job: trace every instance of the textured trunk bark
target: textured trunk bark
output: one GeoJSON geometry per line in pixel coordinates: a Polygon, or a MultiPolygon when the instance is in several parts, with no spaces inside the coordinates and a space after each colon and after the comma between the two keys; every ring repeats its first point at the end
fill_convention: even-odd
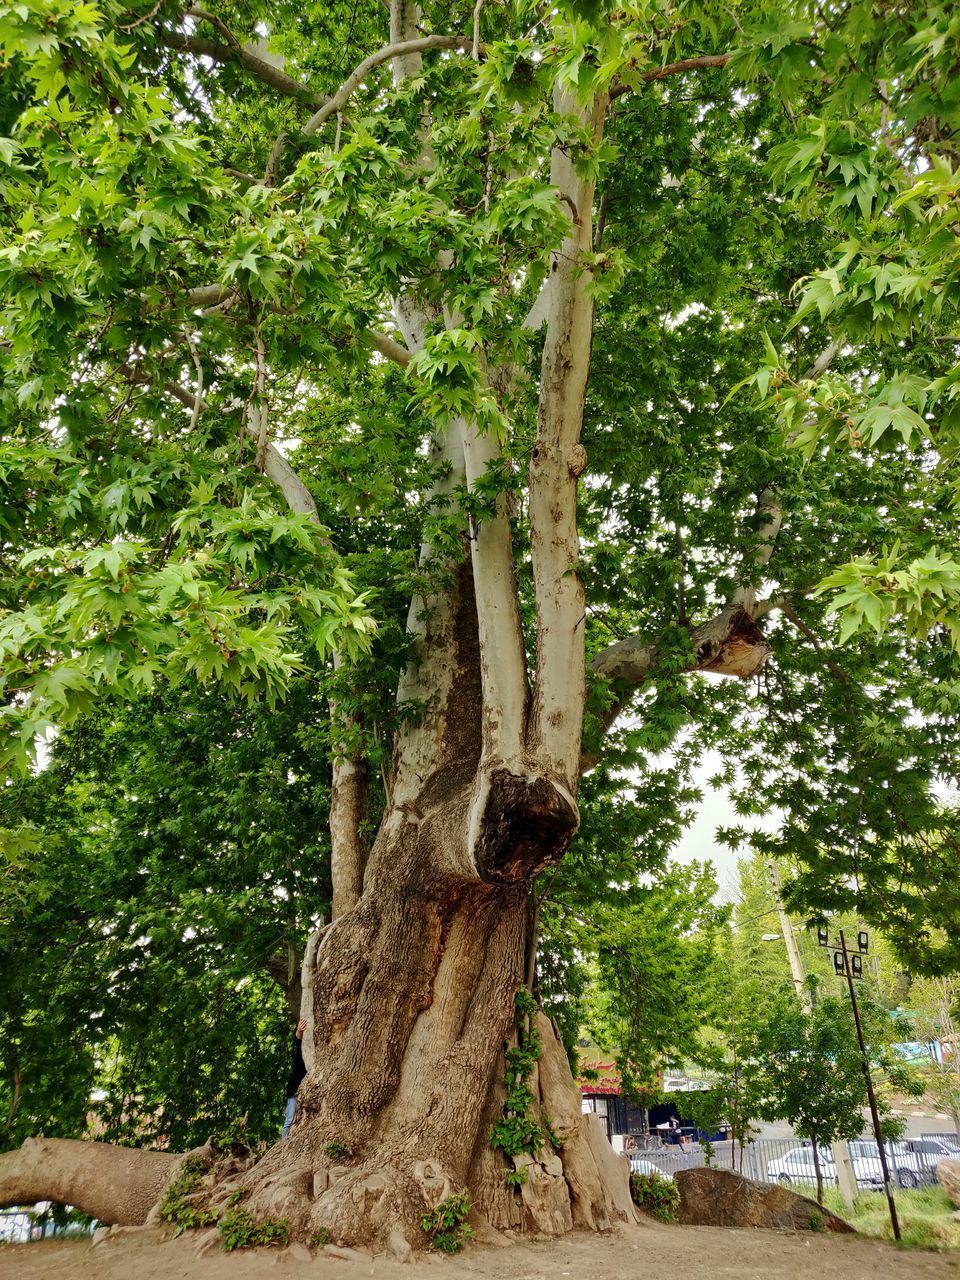
{"type": "Polygon", "coordinates": [[[181,1155],[110,1146],[106,1143],[40,1138],[26,1139],[19,1150],[0,1155],[0,1207],[32,1204],[47,1200],[71,1205],[107,1223],[125,1225],[142,1225],[182,1159],[181,1155]]]}
{"type": "MultiPolygon", "coordinates": [[[[532,1114],[547,1114],[563,1145],[507,1160],[490,1146],[490,1128],[502,1114],[505,1097],[503,1052],[514,1036],[515,996],[525,979],[526,883],[489,882],[477,876],[467,852],[466,825],[472,788],[468,784],[388,816],[371,856],[364,892],[356,908],[325,931],[318,948],[313,982],[314,1064],[299,1092],[300,1111],[289,1136],[244,1176],[245,1206],[256,1216],[284,1216],[301,1239],[323,1229],[335,1243],[392,1247],[399,1255],[426,1242],[419,1220],[449,1196],[467,1191],[475,1223],[560,1234],[575,1225],[600,1229],[631,1215],[626,1162],[616,1157],[595,1121],[580,1114],[579,1094],[558,1038],[548,1021],[540,1019],[544,1050],[533,1081],[532,1114]],[[506,1175],[521,1164],[527,1171],[525,1184],[511,1188],[506,1175]]],[[[531,843],[539,842],[542,827],[533,821],[531,843]]],[[[543,859],[528,846],[518,857],[543,859]]],[[[506,807],[515,794],[507,788],[506,807]]]]}

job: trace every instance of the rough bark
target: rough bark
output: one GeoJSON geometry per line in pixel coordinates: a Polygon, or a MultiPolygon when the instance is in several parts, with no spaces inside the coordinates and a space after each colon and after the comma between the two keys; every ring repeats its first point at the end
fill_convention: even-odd
{"type": "Polygon", "coordinates": [[[0,1207],[49,1201],[71,1205],[107,1223],[125,1225],[142,1225],[182,1159],[182,1155],[113,1146],[104,1143],[38,1137],[27,1139],[19,1149],[0,1155],[0,1207]]]}

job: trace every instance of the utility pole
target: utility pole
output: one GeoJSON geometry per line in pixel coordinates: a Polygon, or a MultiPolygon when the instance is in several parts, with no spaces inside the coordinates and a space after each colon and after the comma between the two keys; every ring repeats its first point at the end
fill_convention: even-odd
{"type": "Polygon", "coordinates": [[[895,1240],[900,1241],[901,1235],[893,1191],[870,1068],[868,1054],[863,1035],[851,968],[845,942],[844,933],[840,929],[839,937],[845,975],[847,980],[857,1033],[874,1130],[877,1143],[892,1227],[895,1240]]]}
{"type": "MultiPolygon", "coordinates": [[[[807,984],[804,969],[791,922],[783,904],[781,893],[781,882],[776,864],[772,860],[766,863],[774,892],[777,912],[790,966],[792,981],[801,1004],[807,1014],[811,1015],[813,1009],[811,991],[807,984]]],[[[856,1182],[847,1142],[834,1142],[830,1147],[837,1174],[838,1185],[845,1207],[852,1212],[857,1192],[856,1182]]]]}

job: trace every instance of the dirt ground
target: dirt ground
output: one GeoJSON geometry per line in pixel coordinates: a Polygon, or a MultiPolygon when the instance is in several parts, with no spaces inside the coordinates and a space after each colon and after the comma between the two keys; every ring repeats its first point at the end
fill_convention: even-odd
{"type": "Polygon", "coordinates": [[[128,1230],[95,1245],[86,1240],[0,1246],[0,1280],[254,1280],[275,1275],[281,1280],[408,1280],[416,1273],[439,1280],[567,1280],[769,1280],[951,1280],[960,1280],[960,1255],[907,1251],[863,1239],[651,1224],[603,1237],[577,1233],[561,1241],[505,1243],[501,1246],[473,1245],[455,1258],[420,1256],[406,1266],[386,1257],[354,1262],[318,1255],[309,1260],[281,1250],[196,1254],[193,1240],[186,1238],[164,1242],[158,1233],[145,1229],[128,1230]]]}

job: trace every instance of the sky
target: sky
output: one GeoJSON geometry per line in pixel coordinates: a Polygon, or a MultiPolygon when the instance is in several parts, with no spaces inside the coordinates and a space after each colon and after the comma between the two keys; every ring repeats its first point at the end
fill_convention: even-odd
{"type": "MultiPolygon", "coordinates": [[[[718,882],[717,901],[734,902],[739,895],[738,859],[746,856],[746,850],[734,851],[719,843],[716,834],[718,827],[736,827],[745,825],[743,817],[737,814],[727,788],[717,789],[710,786],[708,779],[719,774],[722,763],[719,753],[708,751],[692,774],[692,783],[703,793],[703,799],[692,821],[671,853],[672,859],[685,863],[695,860],[713,862],[718,882]]],[[[761,821],[752,818],[752,823],[772,829],[776,828],[777,814],[773,814],[761,821]]]]}

